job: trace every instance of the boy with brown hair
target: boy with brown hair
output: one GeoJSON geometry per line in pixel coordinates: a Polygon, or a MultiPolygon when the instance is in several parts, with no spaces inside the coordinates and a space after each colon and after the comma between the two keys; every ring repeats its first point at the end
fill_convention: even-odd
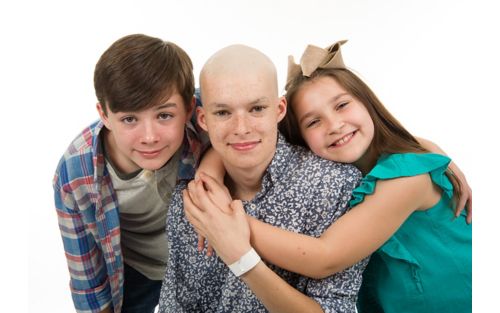
{"type": "Polygon", "coordinates": [[[59,162],[53,182],[56,209],[71,279],[70,286],[75,307],[78,312],[153,312],[157,304],[168,255],[165,231],[167,209],[173,189],[177,182],[191,179],[201,151],[201,146],[197,132],[190,121],[195,104],[193,68],[189,56],[175,44],[141,34],[124,36],[112,44],[104,53],[96,64],[94,82],[100,119],[84,129],[70,145],[59,162]]]}

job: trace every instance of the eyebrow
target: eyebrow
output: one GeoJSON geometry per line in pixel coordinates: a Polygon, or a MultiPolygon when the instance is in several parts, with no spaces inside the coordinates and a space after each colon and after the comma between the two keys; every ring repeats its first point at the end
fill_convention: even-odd
{"type": "MultiPolygon", "coordinates": [[[[268,101],[268,97],[261,97],[247,103],[247,105],[254,105],[266,102],[268,101]]],[[[229,106],[228,104],[221,102],[214,102],[210,104],[216,108],[225,108],[229,106]]]]}
{"type": "MultiPolygon", "coordinates": [[[[351,95],[349,93],[345,92],[340,94],[339,94],[331,98],[328,102],[328,104],[331,104],[336,102],[340,98],[347,95],[351,95]]],[[[309,112],[307,113],[299,119],[299,125],[307,118],[308,118],[313,115],[314,115],[314,112],[309,112]]]]}
{"type": "Polygon", "coordinates": [[[161,110],[167,108],[177,107],[177,104],[174,102],[166,102],[168,103],[161,104],[156,107],[155,106],[155,110],[161,110]]]}

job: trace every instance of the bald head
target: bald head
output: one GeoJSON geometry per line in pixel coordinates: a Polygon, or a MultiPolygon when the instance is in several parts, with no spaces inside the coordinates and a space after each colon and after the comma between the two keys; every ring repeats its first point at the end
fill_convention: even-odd
{"type": "Polygon", "coordinates": [[[257,78],[261,83],[266,84],[275,91],[275,96],[278,96],[277,78],[276,69],[272,61],[264,54],[256,49],[243,45],[231,45],[218,51],[207,60],[200,73],[200,85],[202,92],[207,83],[218,81],[234,80],[234,79],[247,77],[250,82],[253,78],[257,78]]]}

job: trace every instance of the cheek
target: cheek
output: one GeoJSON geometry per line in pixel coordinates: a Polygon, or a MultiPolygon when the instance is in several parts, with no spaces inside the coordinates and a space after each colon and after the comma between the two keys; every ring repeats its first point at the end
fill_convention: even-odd
{"type": "Polygon", "coordinates": [[[317,132],[309,130],[310,131],[302,132],[302,135],[306,143],[311,151],[316,154],[319,154],[322,146],[323,146],[322,138],[317,132]]]}

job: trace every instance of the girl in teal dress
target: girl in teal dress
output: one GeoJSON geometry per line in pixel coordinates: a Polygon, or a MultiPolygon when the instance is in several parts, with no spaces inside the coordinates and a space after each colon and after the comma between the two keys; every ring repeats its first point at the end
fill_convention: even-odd
{"type": "MultiPolygon", "coordinates": [[[[288,112],[281,130],[290,142],[308,147],[316,154],[328,160],[354,164],[365,176],[358,188],[353,192],[352,209],[338,220],[318,239],[279,229],[241,214],[241,207],[236,201],[231,205],[232,209],[217,207],[217,194],[223,194],[223,186],[206,175],[202,175],[198,183],[203,182],[210,192],[191,184],[189,194],[185,199],[187,216],[200,234],[214,244],[214,249],[227,251],[248,240],[262,258],[283,268],[314,278],[322,278],[337,272],[372,254],[370,262],[364,274],[358,301],[358,312],[422,312],[431,313],[455,312],[471,312],[472,292],[472,228],[464,210],[464,200],[456,201],[460,196],[460,189],[469,191],[465,179],[459,179],[448,170],[450,158],[429,151],[442,152],[438,147],[425,140],[417,140],[388,112],[367,85],[344,66],[340,53],[342,41],[324,49],[308,45],[299,65],[290,58],[286,90],[288,112]],[[199,210],[196,198],[212,197],[214,205],[199,210]],[[242,235],[249,227],[252,239],[242,235]],[[215,240],[219,236],[226,236],[226,241],[215,240]]],[[[283,297],[291,296],[279,277],[264,277],[262,272],[251,270],[244,275],[267,282],[266,286],[280,286],[283,297]]],[[[470,197],[467,203],[470,211],[470,197]]]]}

